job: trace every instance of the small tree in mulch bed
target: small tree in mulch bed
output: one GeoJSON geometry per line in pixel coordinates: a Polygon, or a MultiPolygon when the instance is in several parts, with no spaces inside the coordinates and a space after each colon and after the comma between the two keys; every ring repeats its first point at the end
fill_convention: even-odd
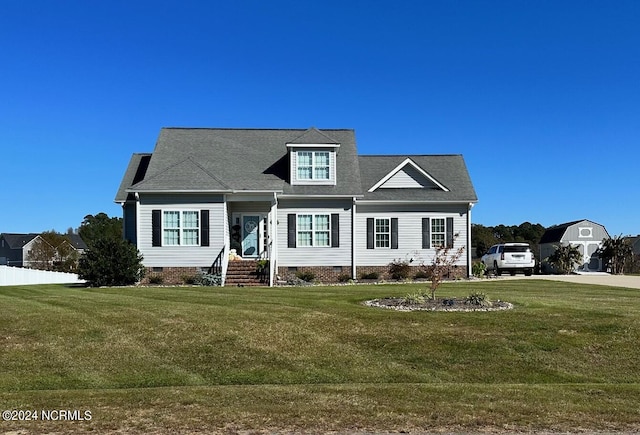
{"type": "Polygon", "coordinates": [[[456,233],[451,241],[445,245],[438,247],[432,260],[431,264],[421,266],[431,280],[430,289],[430,298],[435,300],[435,292],[445,278],[450,276],[451,272],[458,261],[464,253],[464,246],[454,250],[454,242],[458,235],[456,233]]]}

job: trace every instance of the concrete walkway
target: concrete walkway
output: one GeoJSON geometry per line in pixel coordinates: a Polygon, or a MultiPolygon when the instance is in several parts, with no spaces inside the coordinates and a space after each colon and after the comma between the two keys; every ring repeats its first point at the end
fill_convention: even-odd
{"type": "Polygon", "coordinates": [[[499,277],[496,279],[542,279],[567,282],[589,284],[602,285],[640,289],[640,276],[612,275],[597,273],[585,273],[578,275],[534,275],[530,277],[525,277],[521,275],[511,276],[505,276],[499,277]]]}

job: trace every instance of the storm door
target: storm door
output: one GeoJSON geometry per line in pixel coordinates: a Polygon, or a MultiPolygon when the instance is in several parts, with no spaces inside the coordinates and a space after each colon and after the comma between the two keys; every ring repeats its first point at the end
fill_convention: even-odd
{"type": "Polygon", "coordinates": [[[261,216],[257,215],[242,215],[242,257],[256,257],[261,253],[259,252],[260,228],[261,216]]]}

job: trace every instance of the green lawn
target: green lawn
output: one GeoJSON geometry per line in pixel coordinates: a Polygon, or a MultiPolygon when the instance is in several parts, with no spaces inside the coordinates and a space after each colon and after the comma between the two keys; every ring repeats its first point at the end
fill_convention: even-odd
{"type": "Polygon", "coordinates": [[[640,430],[640,290],[533,280],[446,283],[438,294],[461,297],[477,291],[515,304],[514,310],[488,313],[401,312],[363,307],[362,300],[411,293],[429,284],[349,286],[298,288],[124,288],[90,289],[49,286],[0,287],[0,410],[90,410],[91,421],[0,422],[0,431],[103,432],[122,430],[130,433],[258,430],[354,431],[595,430],[640,430]]]}

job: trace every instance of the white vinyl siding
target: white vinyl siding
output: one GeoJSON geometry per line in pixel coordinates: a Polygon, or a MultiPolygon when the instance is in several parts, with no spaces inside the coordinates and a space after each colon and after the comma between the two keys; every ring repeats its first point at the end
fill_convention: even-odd
{"type": "MultiPolygon", "coordinates": [[[[317,200],[280,199],[278,205],[277,228],[278,234],[277,238],[278,244],[278,267],[315,266],[346,266],[351,264],[352,249],[351,244],[351,209],[352,203],[351,199],[343,200],[317,200]],[[314,233],[318,242],[325,243],[326,248],[320,249],[316,246],[300,246],[299,242],[295,248],[288,247],[288,233],[287,222],[289,213],[297,216],[308,215],[316,216],[321,215],[326,217],[314,233]],[[339,214],[339,247],[331,247],[331,215],[339,214]]],[[[297,234],[300,229],[296,218],[296,230],[297,234]]]]}
{"type": "MultiPolygon", "coordinates": [[[[224,245],[228,243],[228,231],[225,236],[226,229],[223,224],[226,217],[222,195],[166,195],[140,194],[137,246],[143,257],[143,264],[148,267],[210,267],[224,245]],[[166,234],[162,234],[162,242],[164,246],[152,247],[152,210],[187,212],[187,219],[190,225],[194,225],[194,216],[198,215],[198,224],[201,210],[209,210],[209,220],[210,224],[209,235],[210,246],[188,245],[180,245],[166,246],[164,238],[166,234]]],[[[191,228],[182,226],[181,242],[185,240],[193,242],[196,237],[194,231],[198,231],[198,238],[200,238],[199,228],[191,228]]],[[[184,222],[184,214],[180,217],[184,222]]]]}
{"type": "Polygon", "coordinates": [[[385,266],[395,259],[401,259],[414,260],[412,264],[416,265],[423,261],[426,265],[432,261],[436,248],[422,249],[422,218],[444,219],[446,228],[446,218],[453,217],[453,233],[458,235],[454,243],[454,250],[465,245],[465,254],[459,260],[457,264],[461,266],[466,266],[467,214],[467,205],[454,205],[404,204],[400,205],[394,204],[384,205],[359,202],[356,209],[356,266],[385,266]],[[367,218],[378,219],[382,217],[398,218],[398,249],[367,249],[367,218]]]}
{"type": "Polygon", "coordinates": [[[402,169],[400,170],[381,185],[378,187],[382,189],[391,188],[438,188],[432,181],[428,179],[412,166],[407,165],[402,169]]]}

